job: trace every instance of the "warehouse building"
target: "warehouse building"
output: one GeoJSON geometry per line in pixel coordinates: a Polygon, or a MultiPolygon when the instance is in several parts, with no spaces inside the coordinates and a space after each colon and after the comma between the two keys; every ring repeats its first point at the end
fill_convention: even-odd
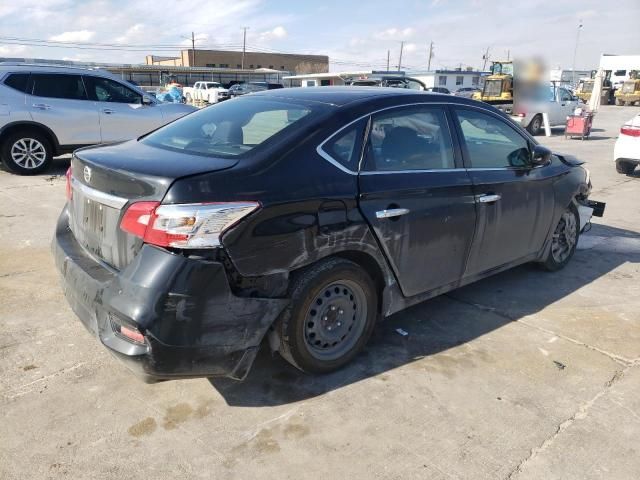
{"type": "Polygon", "coordinates": [[[248,51],[244,54],[240,51],[187,49],[181,51],[178,57],[146,55],[146,65],[185,67],[196,67],[242,69],[252,70],[265,68],[266,69],[299,73],[328,72],[329,64],[329,57],[324,55],[312,55],[277,53],[252,52],[248,51]]]}

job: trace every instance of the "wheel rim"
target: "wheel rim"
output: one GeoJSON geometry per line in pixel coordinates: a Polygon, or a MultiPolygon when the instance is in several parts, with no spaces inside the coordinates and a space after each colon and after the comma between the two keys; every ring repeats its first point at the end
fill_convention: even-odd
{"type": "Polygon", "coordinates": [[[43,144],[37,140],[32,138],[21,138],[12,145],[10,154],[14,163],[23,168],[28,169],[34,169],[39,167],[46,161],[46,150],[43,144]]]}
{"type": "Polygon", "coordinates": [[[533,125],[532,129],[535,133],[536,132],[540,129],[541,123],[540,119],[537,116],[533,121],[533,125]]]}
{"type": "Polygon", "coordinates": [[[363,289],[355,282],[347,280],[341,280],[327,285],[321,289],[310,305],[305,318],[304,335],[304,340],[310,354],[317,359],[327,361],[336,360],[349,352],[358,341],[365,327],[367,316],[367,307],[366,296],[363,289]]]}
{"type": "Polygon", "coordinates": [[[557,263],[562,263],[568,258],[576,244],[577,238],[577,225],[575,216],[571,211],[567,211],[562,216],[553,236],[551,251],[554,259],[557,263]]]}

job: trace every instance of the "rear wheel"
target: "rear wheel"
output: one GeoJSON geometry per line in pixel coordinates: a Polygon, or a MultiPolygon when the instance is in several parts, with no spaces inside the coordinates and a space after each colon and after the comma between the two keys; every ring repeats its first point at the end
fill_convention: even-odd
{"type": "Polygon", "coordinates": [[[618,161],[617,163],[616,161],[616,171],[621,174],[628,175],[632,175],[636,167],[636,163],[622,161],[618,161]]]}
{"type": "Polygon", "coordinates": [[[21,175],[31,175],[39,173],[45,170],[50,165],[53,155],[52,148],[47,137],[39,132],[30,130],[25,130],[7,135],[0,148],[3,163],[8,170],[21,175]]]}
{"type": "Polygon", "coordinates": [[[362,349],[371,335],[377,316],[377,294],[374,283],[366,272],[358,265],[348,260],[333,258],[318,263],[300,275],[292,283],[290,304],[281,315],[276,325],[276,333],[279,338],[279,353],[289,362],[303,371],[313,373],[326,373],[339,369],[353,359],[362,349]]]}
{"type": "Polygon", "coordinates": [[[542,126],[542,116],[538,113],[531,121],[527,127],[527,130],[534,136],[539,134],[541,130],[542,126]]]}
{"type": "Polygon", "coordinates": [[[542,264],[544,268],[550,271],[556,271],[562,269],[569,261],[573,255],[577,245],[579,234],[579,216],[575,206],[571,204],[562,215],[552,235],[550,250],[546,259],[542,264]]]}

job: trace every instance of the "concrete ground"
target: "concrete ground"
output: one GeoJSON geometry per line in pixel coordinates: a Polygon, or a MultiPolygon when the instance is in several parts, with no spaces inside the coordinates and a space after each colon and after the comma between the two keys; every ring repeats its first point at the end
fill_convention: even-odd
{"type": "Polygon", "coordinates": [[[54,223],[65,201],[64,172],[68,160],[58,160],[50,174],[27,178],[0,173],[0,475],[2,479],[276,478],[425,479],[638,479],[640,475],[640,175],[625,177],[615,172],[611,153],[620,125],[639,110],[631,107],[603,107],[596,117],[593,137],[587,141],[563,139],[560,129],[542,143],[587,160],[595,188],[591,198],[608,202],[606,213],[581,240],[578,252],[565,270],[551,274],[526,265],[430,301],[393,316],[380,326],[367,349],[352,365],[335,374],[318,377],[304,375],[263,350],[245,383],[202,379],[146,385],[136,379],[86,332],[64,301],[49,249],[54,223]],[[401,337],[394,329],[402,328],[410,334],[401,337]]]}

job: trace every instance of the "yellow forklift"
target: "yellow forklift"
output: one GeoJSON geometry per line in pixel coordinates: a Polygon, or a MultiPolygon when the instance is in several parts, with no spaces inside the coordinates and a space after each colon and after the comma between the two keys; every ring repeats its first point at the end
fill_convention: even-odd
{"type": "Polygon", "coordinates": [[[513,61],[494,61],[491,67],[491,75],[487,76],[485,80],[482,92],[475,92],[472,97],[473,99],[496,105],[513,103],[513,61]]]}
{"type": "Polygon", "coordinates": [[[622,87],[615,91],[615,104],[619,106],[625,105],[629,106],[637,103],[640,104],[640,71],[636,70],[632,70],[629,76],[630,78],[623,83],[622,87]]]}
{"type": "MultiPolygon", "coordinates": [[[[592,70],[590,74],[590,78],[586,78],[580,79],[576,90],[574,94],[585,103],[589,102],[594,85],[595,80],[596,70],[592,70]]],[[[605,70],[604,75],[601,93],[601,104],[606,105],[612,103],[613,95],[611,80],[610,81],[612,70],[605,70]]]]}

